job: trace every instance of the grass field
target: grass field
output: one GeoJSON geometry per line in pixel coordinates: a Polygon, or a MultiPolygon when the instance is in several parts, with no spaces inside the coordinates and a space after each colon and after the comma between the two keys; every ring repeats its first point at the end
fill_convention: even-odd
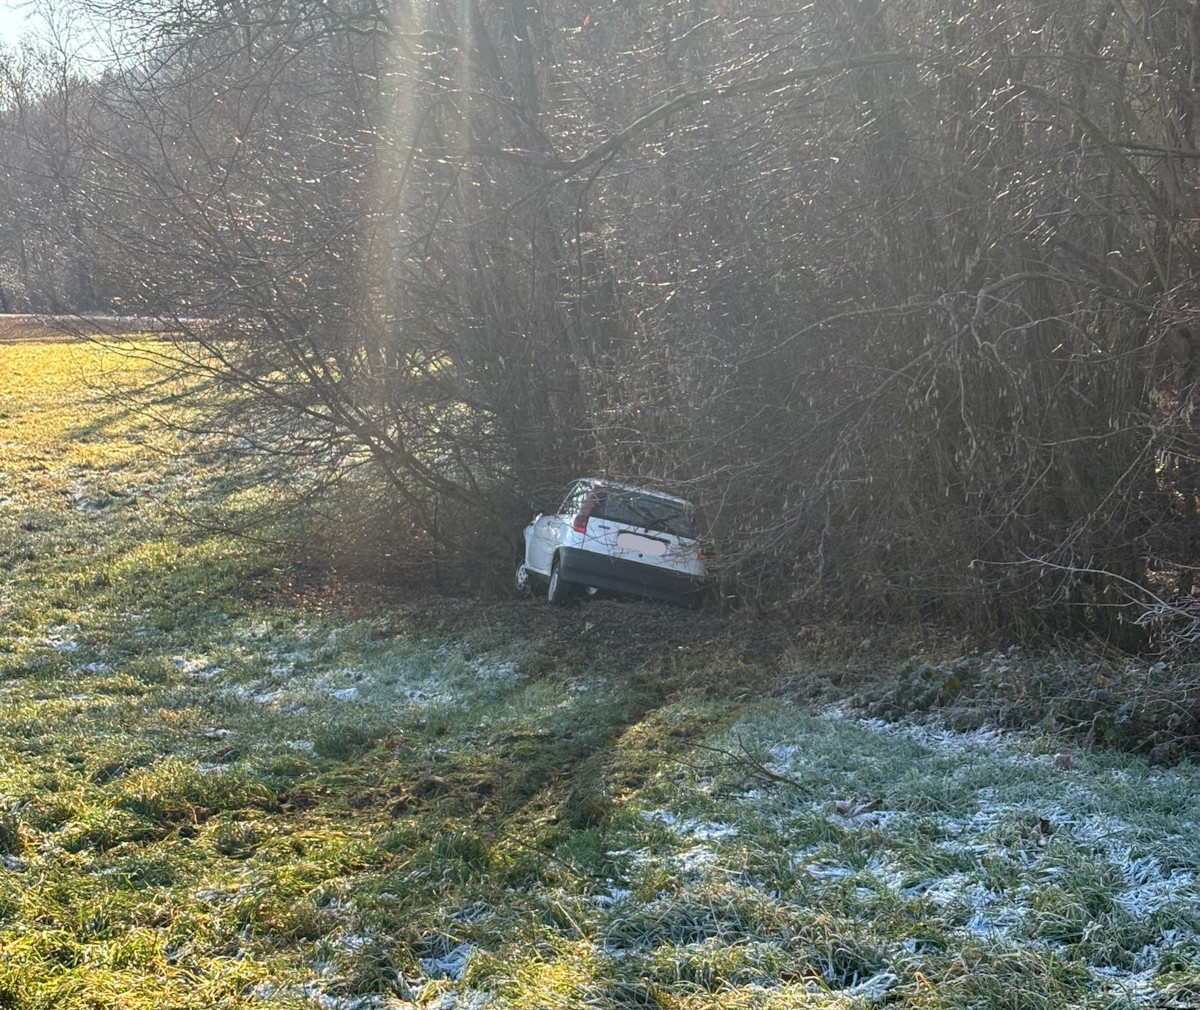
{"type": "Polygon", "coordinates": [[[668,1010],[816,1007],[1012,1008],[1200,1006],[1200,776],[1191,762],[1168,768],[1046,737],[880,723],[841,709],[792,705],[781,681],[713,638],[706,616],[610,601],[560,613],[533,603],[440,599],[304,577],[269,549],[197,532],[180,519],[198,504],[223,506],[222,473],[105,391],[158,380],[151,366],[122,347],[12,340],[0,345],[0,1009],[186,1007],[471,1008],[659,1007],[668,1010]]]}

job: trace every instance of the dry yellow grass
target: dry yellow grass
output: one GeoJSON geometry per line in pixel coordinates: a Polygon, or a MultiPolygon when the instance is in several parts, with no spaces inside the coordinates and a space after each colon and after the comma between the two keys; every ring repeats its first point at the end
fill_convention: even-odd
{"type": "Polygon", "coordinates": [[[124,405],[112,393],[145,382],[152,366],[136,355],[137,344],[103,344],[91,342],[6,342],[0,339],[0,472],[4,475],[0,492],[16,499],[45,494],[62,486],[73,469],[97,469],[130,463],[141,451],[137,424],[131,424],[124,405]]]}

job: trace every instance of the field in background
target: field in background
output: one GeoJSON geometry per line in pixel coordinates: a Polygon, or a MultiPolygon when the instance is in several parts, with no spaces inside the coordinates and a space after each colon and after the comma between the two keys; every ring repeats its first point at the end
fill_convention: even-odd
{"type": "Polygon", "coordinates": [[[116,346],[10,341],[0,346],[0,1008],[105,1007],[659,1007],[677,1010],[891,1005],[927,1008],[1194,1006],[1200,1004],[1200,894],[1195,857],[1200,776],[1190,762],[1170,769],[1046,736],[948,731],[864,720],[841,708],[801,709],[781,677],[721,640],[713,617],[614,601],[558,613],[535,603],[424,600],[304,579],[268,549],[197,532],[181,520],[195,506],[228,507],[218,464],[198,465],[186,441],[127,411],[111,389],[158,380],[149,364],[116,346]]]}

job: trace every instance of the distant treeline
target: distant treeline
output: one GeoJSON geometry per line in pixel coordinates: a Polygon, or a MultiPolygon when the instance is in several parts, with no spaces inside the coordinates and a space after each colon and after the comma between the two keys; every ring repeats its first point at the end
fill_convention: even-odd
{"type": "Polygon", "coordinates": [[[511,531],[529,500],[552,499],[571,476],[592,471],[664,486],[705,504],[723,595],[767,608],[843,610],[869,619],[933,620],[1002,635],[1088,630],[1126,646],[1181,645],[1197,635],[1200,550],[1200,150],[1200,7],[1168,0],[889,0],[598,0],[594,2],[295,0],[141,4],[93,0],[91,13],[126,25],[128,46],[100,77],[81,74],[62,45],[0,55],[0,309],[44,312],[95,310],[218,321],[180,344],[183,367],[216,382],[208,439],[256,480],[269,456],[276,504],[304,503],[324,531],[404,562],[509,556],[511,531]]]}

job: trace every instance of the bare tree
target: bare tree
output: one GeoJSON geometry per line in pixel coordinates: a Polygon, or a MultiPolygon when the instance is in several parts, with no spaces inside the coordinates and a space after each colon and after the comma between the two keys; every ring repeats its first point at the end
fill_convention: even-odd
{"type": "Polygon", "coordinates": [[[1137,643],[1139,609],[1119,587],[1142,584],[1161,598],[1189,591],[1198,556],[1196,268],[1195,17],[1166,0],[1133,11],[1115,0],[1010,0],[985,8],[956,0],[834,1],[797,8],[769,0],[543,5],[427,0],[394,6],[249,0],[213,6],[96,3],[111,15],[144,19],[141,46],[88,92],[90,134],[69,146],[88,155],[73,177],[96,179],[81,226],[110,288],[130,310],[169,318],[182,336],[170,358],[215,389],[205,427],[213,450],[275,474],[275,484],[423,557],[502,545],[522,503],[585,469],[674,486],[709,504],[721,578],[741,598],[780,608],[817,603],[893,620],[938,619],[991,630],[1092,628],[1137,643]]]}

